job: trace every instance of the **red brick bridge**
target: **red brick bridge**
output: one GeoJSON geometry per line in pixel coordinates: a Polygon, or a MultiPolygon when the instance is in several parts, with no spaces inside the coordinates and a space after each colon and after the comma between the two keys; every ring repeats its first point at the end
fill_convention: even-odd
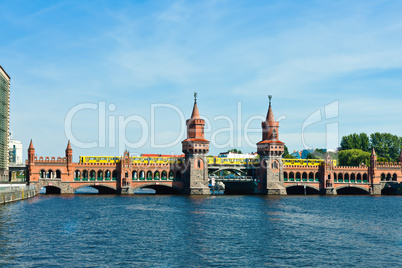
{"type": "MultiPolygon", "coordinates": [[[[47,193],[70,194],[81,188],[89,186],[98,189],[100,193],[133,194],[136,189],[143,188],[150,188],[161,194],[165,193],[178,194],[210,194],[208,178],[208,162],[206,156],[209,150],[209,141],[204,138],[204,129],[205,121],[200,117],[196,100],[195,100],[191,118],[186,122],[187,128],[187,138],[182,143],[184,157],[182,161],[171,163],[135,163],[127,152],[115,163],[73,163],[73,151],[69,141],[65,153],[65,157],[36,157],[35,149],[31,140],[28,152],[27,168],[29,184],[34,185],[39,189],[45,187],[47,193]]],[[[227,168],[232,169],[242,170],[252,176],[253,180],[248,186],[246,191],[242,191],[243,184],[239,184],[238,188],[235,193],[248,193],[276,195],[295,194],[325,194],[329,195],[344,194],[402,194],[402,151],[398,163],[378,163],[376,154],[373,148],[369,166],[349,167],[333,166],[333,162],[328,157],[321,166],[283,165],[282,156],[284,149],[284,143],[279,140],[279,122],[275,121],[270,102],[266,119],[262,124],[262,139],[257,145],[257,151],[260,157],[259,165],[246,164],[227,168]]]]}

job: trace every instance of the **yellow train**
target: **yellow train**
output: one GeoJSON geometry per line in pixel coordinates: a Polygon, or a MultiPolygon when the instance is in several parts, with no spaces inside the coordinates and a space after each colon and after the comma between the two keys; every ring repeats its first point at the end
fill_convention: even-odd
{"type": "MultiPolygon", "coordinates": [[[[259,158],[235,158],[213,157],[208,157],[207,160],[209,165],[246,165],[244,164],[253,165],[257,165],[261,162],[259,158]]],[[[284,165],[315,166],[319,166],[323,164],[325,160],[321,159],[282,159],[283,166],[284,165]]],[[[336,160],[331,160],[333,161],[333,165],[336,166],[337,162],[336,160]]]]}
{"type": "MultiPolygon", "coordinates": [[[[170,157],[162,156],[164,157],[137,156],[133,156],[129,158],[131,158],[133,163],[140,164],[179,164],[183,161],[181,157],[170,157]]],[[[80,156],[80,163],[119,163],[120,161],[120,157],[112,156],[80,156]]]]}
{"type": "MultiPolygon", "coordinates": [[[[140,164],[181,164],[183,160],[183,156],[168,156],[164,155],[162,156],[134,156],[130,157],[133,163],[140,164]]],[[[215,157],[207,157],[207,161],[209,165],[257,165],[261,162],[259,158],[235,158],[215,157]]],[[[80,156],[80,163],[120,163],[120,157],[114,156],[80,156]]],[[[325,160],[321,159],[282,159],[283,165],[310,166],[319,166],[323,164],[325,160]]],[[[332,159],[334,166],[337,166],[337,161],[332,159]]]]}
{"type": "Polygon", "coordinates": [[[110,156],[80,156],[80,163],[117,163],[120,161],[120,157],[110,156]]]}
{"type": "MultiPolygon", "coordinates": [[[[294,165],[311,166],[319,166],[324,164],[325,160],[321,159],[282,159],[283,166],[284,165],[294,165]]],[[[334,166],[338,165],[337,164],[337,160],[332,160],[334,166]]]]}

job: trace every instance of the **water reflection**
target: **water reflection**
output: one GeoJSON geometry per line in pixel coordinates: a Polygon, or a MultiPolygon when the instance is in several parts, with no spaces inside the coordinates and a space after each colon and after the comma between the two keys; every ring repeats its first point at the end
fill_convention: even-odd
{"type": "Polygon", "coordinates": [[[79,266],[151,266],[176,267],[209,266],[232,266],[259,267],[265,265],[280,267],[299,266],[399,266],[401,247],[401,216],[399,212],[402,202],[401,197],[388,197],[348,196],[331,198],[318,196],[310,197],[219,196],[199,197],[152,195],[118,196],[114,195],[42,195],[34,198],[0,207],[0,264],[12,266],[79,266]]]}

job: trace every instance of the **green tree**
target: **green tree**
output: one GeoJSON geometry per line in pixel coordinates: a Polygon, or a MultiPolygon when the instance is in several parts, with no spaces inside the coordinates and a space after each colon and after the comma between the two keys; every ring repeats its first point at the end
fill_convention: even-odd
{"type": "Polygon", "coordinates": [[[306,157],[306,159],[320,159],[318,158],[313,154],[311,153],[308,153],[306,157]]]}
{"type": "Polygon", "coordinates": [[[370,148],[370,140],[367,134],[366,133],[362,133],[358,134],[354,133],[347,136],[342,137],[341,144],[341,150],[358,149],[368,152],[369,152],[370,148]]]}
{"type": "Polygon", "coordinates": [[[392,162],[394,161],[398,161],[399,156],[401,148],[402,148],[402,138],[395,135],[393,135],[389,133],[381,133],[377,132],[370,135],[370,143],[371,147],[375,149],[376,152],[379,157],[383,157],[392,162]]]}
{"type": "Polygon", "coordinates": [[[295,157],[289,154],[289,153],[288,149],[286,145],[284,145],[284,154],[283,152],[282,158],[293,159],[295,159],[295,157]]]}
{"type": "Polygon", "coordinates": [[[370,165],[370,153],[359,149],[351,149],[347,150],[343,150],[339,152],[338,157],[339,165],[342,166],[358,166],[363,163],[368,166],[370,165]]]}
{"type": "Polygon", "coordinates": [[[241,154],[242,154],[242,151],[241,150],[237,150],[235,147],[234,149],[230,149],[228,152],[236,153],[241,154]]]}
{"type": "Polygon", "coordinates": [[[387,158],[383,157],[377,157],[377,162],[381,162],[386,163],[384,162],[389,162],[387,158]]]}
{"type": "Polygon", "coordinates": [[[326,151],[325,149],[318,149],[318,148],[313,151],[316,153],[318,153],[323,155],[327,152],[326,151]]]}

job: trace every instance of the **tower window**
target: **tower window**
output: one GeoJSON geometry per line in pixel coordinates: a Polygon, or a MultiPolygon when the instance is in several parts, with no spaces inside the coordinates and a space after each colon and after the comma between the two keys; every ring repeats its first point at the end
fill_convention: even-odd
{"type": "Polygon", "coordinates": [[[277,137],[276,129],[273,129],[273,133],[272,136],[275,140],[277,137]]]}
{"type": "Polygon", "coordinates": [[[279,163],[276,161],[272,161],[271,164],[271,168],[275,170],[275,169],[279,169],[279,163]]]}

